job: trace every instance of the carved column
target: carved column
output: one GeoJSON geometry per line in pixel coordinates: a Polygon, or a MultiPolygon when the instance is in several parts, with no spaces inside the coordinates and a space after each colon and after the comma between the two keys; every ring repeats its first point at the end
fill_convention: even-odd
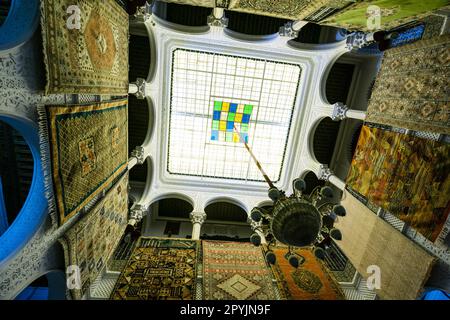
{"type": "Polygon", "coordinates": [[[192,235],[192,239],[195,240],[199,240],[200,238],[201,227],[204,222],[206,219],[206,213],[202,212],[194,212],[190,213],[190,218],[193,225],[192,235]]]}
{"type": "Polygon", "coordinates": [[[362,111],[349,109],[347,106],[340,102],[336,102],[338,103],[333,104],[333,109],[331,117],[333,121],[340,121],[345,119],[348,118],[356,119],[364,121],[366,117],[366,112],[362,111]]]}
{"type": "Polygon", "coordinates": [[[340,189],[343,190],[345,189],[345,182],[338,178],[327,165],[323,164],[321,164],[319,168],[319,170],[317,174],[318,179],[321,180],[328,181],[340,189]]]}
{"type": "Polygon", "coordinates": [[[145,99],[146,95],[146,86],[149,84],[142,78],[137,78],[135,83],[130,83],[129,86],[129,94],[132,94],[136,96],[139,100],[145,99]]]}

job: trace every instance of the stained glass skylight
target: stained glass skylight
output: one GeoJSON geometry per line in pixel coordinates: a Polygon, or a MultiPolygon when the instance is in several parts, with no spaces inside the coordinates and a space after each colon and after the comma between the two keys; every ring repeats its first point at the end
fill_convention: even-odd
{"type": "Polygon", "coordinates": [[[280,179],[301,72],[300,66],[296,64],[184,49],[175,49],[172,54],[172,69],[167,171],[172,174],[257,181],[265,181],[244,146],[246,141],[271,179],[276,182],[280,179]]]}

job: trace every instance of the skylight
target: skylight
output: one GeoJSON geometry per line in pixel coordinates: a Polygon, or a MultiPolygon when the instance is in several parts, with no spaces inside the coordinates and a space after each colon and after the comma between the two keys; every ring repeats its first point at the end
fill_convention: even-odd
{"type": "Polygon", "coordinates": [[[265,181],[245,148],[244,141],[251,148],[272,181],[277,182],[280,178],[301,72],[300,66],[295,64],[183,49],[175,49],[172,54],[172,69],[168,153],[167,170],[170,174],[257,181],[265,181]]]}

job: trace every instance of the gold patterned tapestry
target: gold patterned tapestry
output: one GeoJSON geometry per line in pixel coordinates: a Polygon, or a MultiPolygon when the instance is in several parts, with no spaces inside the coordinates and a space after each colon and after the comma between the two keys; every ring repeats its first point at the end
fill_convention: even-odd
{"type": "Polygon", "coordinates": [[[376,128],[372,128],[365,125],[362,129],[347,179],[348,186],[365,197],[371,202],[390,212],[411,226],[431,241],[436,240],[450,212],[450,144],[438,142],[376,128]]]}
{"type": "Polygon", "coordinates": [[[342,10],[337,12],[321,21],[320,24],[334,26],[351,30],[369,31],[380,30],[388,30],[407,23],[424,17],[436,10],[449,5],[449,0],[428,0],[424,1],[420,0],[360,0],[342,10]],[[379,26],[376,26],[376,17],[380,17],[379,26]]]}
{"type": "Polygon", "coordinates": [[[385,52],[380,72],[377,76],[368,109],[366,121],[378,123],[420,131],[427,131],[442,134],[450,134],[450,106],[448,93],[450,74],[450,34],[432,39],[423,40],[407,45],[391,49],[385,52]]]}
{"type": "Polygon", "coordinates": [[[41,18],[47,78],[46,93],[97,94],[126,95],[128,91],[128,29],[129,21],[127,13],[113,0],[41,0],[42,11],[41,18]]]}
{"type": "Polygon", "coordinates": [[[113,300],[193,300],[195,296],[196,284],[196,272],[200,243],[199,241],[175,239],[145,238],[140,238],[126,266],[120,276],[110,297],[113,300]]]}
{"type": "Polygon", "coordinates": [[[273,285],[270,272],[265,262],[261,248],[255,246],[249,243],[226,242],[216,241],[203,241],[203,287],[204,299],[209,300],[271,300],[275,299],[275,289],[273,285]]]}
{"type": "MultiPolygon", "coordinates": [[[[346,216],[337,220],[335,225],[343,234],[342,240],[336,242],[361,275],[367,279],[375,273],[371,266],[378,266],[380,273],[380,288],[375,290],[380,299],[390,299],[413,300],[419,296],[431,272],[435,258],[385,221],[379,217],[353,196],[345,189],[341,203],[346,208],[346,216]]],[[[377,283],[371,280],[372,285],[377,283]]]]}
{"type": "MultiPolygon", "coordinates": [[[[64,223],[107,187],[112,181],[126,169],[128,160],[128,114],[127,99],[109,102],[81,105],[62,106],[58,105],[39,107],[41,144],[42,155],[46,172],[51,171],[55,199],[48,199],[51,207],[56,206],[60,224],[64,223]]],[[[47,187],[51,187],[50,181],[46,181],[47,187]]]]}
{"type": "Polygon", "coordinates": [[[345,300],[344,295],[338,283],[331,273],[326,267],[323,262],[319,261],[309,249],[301,249],[294,251],[305,259],[302,265],[297,268],[292,267],[284,257],[287,252],[287,248],[276,248],[272,250],[276,256],[276,264],[272,266],[272,270],[278,285],[282,299],[295,300],[345,300]]]}
{"type": "Polygon", "coordinates": [[[311,15],[326,8],[341,8],[353,1],[351,0],[272,0],[230,0],[229,7],[230,10],[243,12],[252,14],[263,15],[293,20],[312,20],[307,18],[311,16],[311,15]]]}
{"type": "Polygon", "coordinates": [[[66,266],[78,266],[80,272],[81,288],[75,288],[70,291],[73,299],[81,299],[86,293],[93,281],[98,277],[117,246],[127,225],[128,217],[128,173],[125,173],[123,177],[117,182],[100,202],[90,211],[66,232],[64,236],[59,240],[64,248],[66,266]]]}

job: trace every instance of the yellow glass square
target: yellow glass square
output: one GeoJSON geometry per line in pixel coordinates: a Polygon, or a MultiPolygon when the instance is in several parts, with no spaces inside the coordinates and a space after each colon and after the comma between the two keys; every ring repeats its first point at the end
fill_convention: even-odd
{"type": "Polygon", "coordinates": [[[235,117],[235,120],[233,120],[237,123],[241,123],[242,121],[243,114],[241,113],[237,113],[235,117]]]}
{"type": "Polygon", "coordinates": [[[226,123],[228,122],[224,121],[220,121],[219,124],[219,130],[222,131],[226,131],[226,123]]]}
{"type": "Polygon", "coordinates": [[[240,113],[242,114],[244,110],[244,104],[239,104],[237,108],[237,109],[236,113],[240,113]]]}
{"type": "Polygon", "coordinates": [[[239,134],[235,133],[233,133],[233,142],[237,143],[238,141],[239,143],[240,139],[239,134]]]}
{"type": "Polygon", "coordinates": [[[222,105],[222,111],[228,112],[229,110],[230,103],[228,102],[223,102],[222,105]]]}

